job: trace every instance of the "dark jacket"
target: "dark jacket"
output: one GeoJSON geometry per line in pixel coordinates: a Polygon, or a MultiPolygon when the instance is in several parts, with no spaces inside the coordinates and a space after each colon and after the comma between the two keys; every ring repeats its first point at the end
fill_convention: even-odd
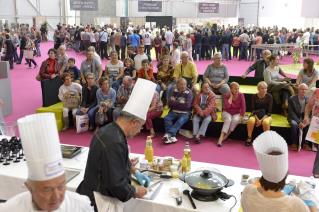
{"type": "Polygon", "coordinates": [[[12,56],[14,52],[14,48],[15,49],[12,41],[10,40],[12,39],[7,39],[5,40],[6,50],[6,56],[12,56]]]}
{"type": "Polygon", "coordinates": [[[112,197],[124,202],[128,201],[130,199],[135,196],[135,188],[131,184],[131,172],[130,174],[131,165],[130,161],[127,141],[124,133],[120,127],[114,122],[113,122],[101,128],[94,136],[91,142],[83,181],[82,181],[77,189],[77,192],[83,195],[89,196],[93,204],[94,202],[94,198],[93,191],[98,191],[103,195],[112,197]]]}
{"type": "MultiPolygon", "coordinates": [[[[299,102],[298,95],[294,95],[289,98],[288,105],[288,116],[287,118],[290,123],[293,120],[297,122],[298,124],[303,121],[305,111],[301,111],[301,106],[299,102]]],[[[305,97],[305,106],[308,102],[308,97],[305,97]]]]}
{"type": "Polygon", "coordinates": [[[255,78],[263,79],[263,75],[264,71],[268,65],[269,64],[266,64],[265,60],[261,59],[259,60],[258,60],[254,63],[248,68],[247,73],[248,74],[253,71],[255,70],[255,78]]]}
{"type": "Polygon", "coordinates": [[[265,115],[270,116],[271,116],[273,105],[273,98],[271,94],[267,93],[266,92],[266,96],[264,98],[260,99],[257,94],[252,95],[251,102],[251,107],[252,115],[256,115],[259,119],[262,119],[265,115]]]}
{"type": "Polygon", "coordinates": [[[192,105],[193,95],[191,90],[187,88],[185,91],[181,92],[180,93],[176,87],[173,92],[170,99],[169,98],[168,104],[171,110],[175,110],[185,112],[190,112],[191,110],[192,105]],[[174,98],[174,100],[171,99],[173,96],[174,98]]]}
{"type": "Polygon", "coordinates": [[[73,76],[73,80],[80,80],[80,70],[75,66],[71,67],[70,67],[64,71],[66,73],[67,72],[72,74],[73,76]]]}
{"type": "Polygon", "coordinates": [[[211,46],[215,46],[213,47],[217,46],[217,39],[218,39],[216,35],[217,34],[213,34],[210,36],[210,40],[209,41],[211,46]]]}
{"type": "Polygon", "coordinates": [[[97,105],[96,91],[98,90],[98,87],[95,85],[90,88],[92,89],[88,89],[87,85],[84,85],[82,88],[82,98],[81,107],[87,108],[91,108],[97,105]]]}
{"type": "Polygon", "coordinates": [[[20,50],[25,50],[26,48],[26,44],[27,40],[25,36],[23,36],[21,37],[20,46],[20,50]]]}
{"type": "Polygon", "coordinates": [[[200,44],[202,44],[202,34],[198,32],[195,34],[195,45],[200,44]]]}

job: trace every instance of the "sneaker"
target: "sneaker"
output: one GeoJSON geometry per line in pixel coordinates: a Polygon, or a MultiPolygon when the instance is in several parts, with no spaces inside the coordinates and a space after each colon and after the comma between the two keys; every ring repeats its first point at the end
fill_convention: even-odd
{"type": "Polygon", "coordinates": [[[174,137],[166,137],[164,141],[163,139],[164,144],[171,144],[176,142],[178,140],[174,137]]]}
{"type": "Polygon", "coordinates": [[[174,143],[178,141],[176,137],[174,136],[169,137],[169,139],[174,143]]]}
{"type": "Polygon", "coordinates": [[[163,141],[167,140],[169,136],[168,132],[167,134],[166,132],[162,138],[163,141]]]}

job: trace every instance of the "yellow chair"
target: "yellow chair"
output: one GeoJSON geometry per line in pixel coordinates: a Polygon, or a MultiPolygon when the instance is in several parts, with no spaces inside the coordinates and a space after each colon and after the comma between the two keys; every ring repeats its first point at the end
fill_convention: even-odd
{"type": "Polygon", "coordinates": [[[48,107],[41,107],[36,110],[36,113],[54,113],[55,115],[57,127],[59,132],[63,129],[63,104],[64,103],[60,102],[58,103],[57,103],[48,107]]]}

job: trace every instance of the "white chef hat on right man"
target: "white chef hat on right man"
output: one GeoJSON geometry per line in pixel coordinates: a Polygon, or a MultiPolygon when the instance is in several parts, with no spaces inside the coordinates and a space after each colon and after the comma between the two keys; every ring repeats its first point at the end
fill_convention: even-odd
{"type": "Polygon", "coordinates": [[[258,163],[264,179],[268,181],[273,183],[277,183],[283,180],[286,176],[288,172],[288,149],[286,141],[277,133],[274,131],[266,131],[260,135],[254,140],[253,145],[254,150],[257,158],[258,163]]]}

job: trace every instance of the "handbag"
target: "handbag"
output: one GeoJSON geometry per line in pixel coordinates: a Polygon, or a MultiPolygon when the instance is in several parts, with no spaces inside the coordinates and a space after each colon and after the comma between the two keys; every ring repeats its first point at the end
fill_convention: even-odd
{"type": "Polygon", "coordinates": [[[76,115],[76,133],[79,133],[88,131],[89,127],[89,119],[88,114],[83,114],[85,115],[76,115]]]}
{"type": "Polygon", "coordinates": [[[80,104],[81,98],[80,100],[80,95],[78,93],[74,92],[68,92],[67,94],[66,92],[63,103],[64,107],[72,109],[74,108],[78,108],[80,104]]]}
{"type": "Polygon", "coordinates": [[[24,50],[24,55],[26,59],[34,59],[34,51],[32,50],[24,50]]]}

